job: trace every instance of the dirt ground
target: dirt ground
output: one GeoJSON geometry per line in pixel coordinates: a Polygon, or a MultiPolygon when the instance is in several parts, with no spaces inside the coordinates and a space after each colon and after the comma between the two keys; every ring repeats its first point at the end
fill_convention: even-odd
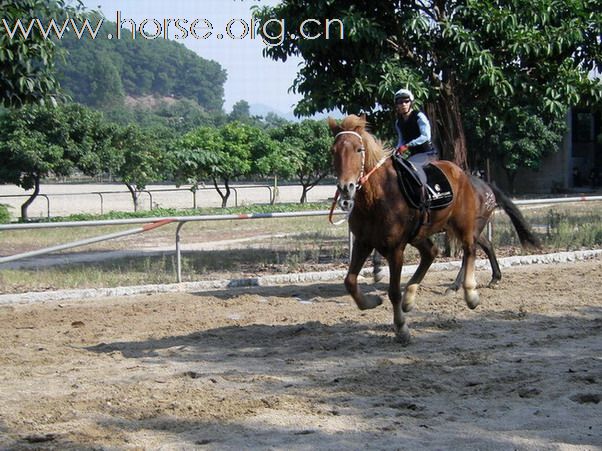
{"type": "MultiPolygon", "coordinates": [[[[189,294],[174,294],[0,307],[0,449],[294,449],[587,450],[602,449],[602,296],[602,260],[507,269],[499,289],[481,288],[482,305],[472,312],[465,307],[460,293],[446,298],[442,293],[455,274],[444,272],[427,274],[414,311],[407,315],[414,341],[404,348],[393,339],[391,306],[387,302],[373,311],[358,312],[340,282],[189,294]]],[[[364,290],[386,290],[386,285],[365,283],[364,290]]],[[[487,275],[481,270],[479,281],[486,282],[487,275]]]]}

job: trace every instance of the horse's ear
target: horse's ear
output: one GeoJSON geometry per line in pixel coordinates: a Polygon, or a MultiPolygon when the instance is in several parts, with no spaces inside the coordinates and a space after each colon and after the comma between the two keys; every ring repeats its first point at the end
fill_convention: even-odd
{"type": "Polygon", "coordinates": [[[329,116],[327,120],[328,124],[329,127],[333,135],[334,136],[339,133],[342,129],[338,124],[336,121],[336,120],[329,116]]]}
{"type": "Polygon", "coordinates": [[[356,128],[356,132],[361,133],[365,130],[366,130],[368,124],[367,120],[367,116],[365,113],[361,113],[359,117],[358,125],[356,128]]]}

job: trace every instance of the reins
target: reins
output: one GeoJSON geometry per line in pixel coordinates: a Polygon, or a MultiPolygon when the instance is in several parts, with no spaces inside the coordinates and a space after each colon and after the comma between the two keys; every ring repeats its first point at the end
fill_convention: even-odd
{"type": "MultiPolygon", "coordinates": [[[[387,155],[380,159],[377,163],[368,173],[364,175],[365,167],[365,149],[362,136],[357,132],[348,130],[344,130],[337,133],[334,138],[335,143],[339,135],[350,134],[359,138],[361,145],[360,149],[357,151],[361,153],[361,168],[357,183],[357,191],[359,191],[373,173],[378,169],[386,162],[390,155],[387,155]]],[[[332,221],[333,214],[340,192],[338,187],[337,187],[329,215],[329,222],[334,225],[338,225],[346,221],[351,213],[351,209],[343,219],[336,222],[336,223],[332,221]]]]}

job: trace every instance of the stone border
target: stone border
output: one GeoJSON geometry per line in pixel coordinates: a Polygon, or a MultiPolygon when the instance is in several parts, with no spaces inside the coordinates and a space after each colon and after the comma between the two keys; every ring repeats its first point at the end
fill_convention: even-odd
{"type": "MultiPolygon", "coordinates": [[[[205,292],[209,291],[249,287],[273,286],[338,280],[342,281],[346,273],[346,269],[336,271],[312,272],[262,276],[254,278],[190,282],[167,284],[91,289],[84,289],[62,290],[47,292],[35,292],[0,295],[0,305],[22,304],[53,301],[78,300],[82,301],[107,297],[116,297],[145,294],[188,292],[205,292]]],[[[525,265],[563,263],[596,259],[602,257],[602,249],[534,255],[506,257],[499,259],[500,268],[525,265]]],[[[446,262],[434,263],[430,269],[437,271],[460,269],[461,261],[446,262]]],[[[486,269],[490,268],[488,260],[477,260],[477,269],[486,269]]],[[[412,274],[416,269],[417,265],[408,265],[403,268],[402,274],[412,274]]],[[[363,276],[371,276],[371,268],[365,268],[362,272],[363,276]]]]}

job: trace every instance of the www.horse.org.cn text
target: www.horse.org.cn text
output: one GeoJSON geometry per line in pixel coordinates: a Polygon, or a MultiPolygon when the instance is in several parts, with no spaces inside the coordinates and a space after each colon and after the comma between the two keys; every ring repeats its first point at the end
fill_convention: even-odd
{"type": "Polygon", "coordinates": [[[206,40],[212,39],[223,40],[261,39],[266,46],[277,46],[282,44],[286,38],[311,40],[320,39],[345,40],[345,30],[343,22],[339,19],[306,19],[297,24],[287,24],[286,20],[273,18],[263,22],[256,19],[232,19],[221,26],[217,26],[208,19],[203,18],[187,19],[177,18],[145,19],[138,23],[130,18],[123,18],[120,10],[116,12],[115,31],[104,36],[99,34],[105,19],[99,17],[95,24],[91,19],[78,20],[71,18],[60,21],[54,19],[44,20],[37,18],[26,20],[18,19],[11,23],[3,19],[0,32],[4,31],[12,40],[16,35],[26,39],[36,30],[46,39],[55,37],[61,40],[65,33],[72,32],[81,40],[84,36],[93,39],[99,39],[104,37],[108,39],[139,38],[150,40],[159,39],[168,39],[183,40],[187,39],[206,40]]]}

